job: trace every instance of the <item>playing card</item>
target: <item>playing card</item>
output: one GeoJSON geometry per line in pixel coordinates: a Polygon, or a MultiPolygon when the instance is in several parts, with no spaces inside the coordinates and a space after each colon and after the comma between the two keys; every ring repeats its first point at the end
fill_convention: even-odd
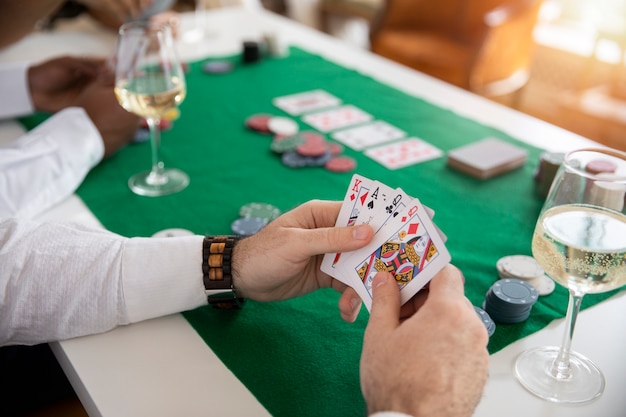
{"type": "MultiPolygon", "coordinates": [[[[363,208],[368,194],[371,188],[371,180],[355,173],[351,179],[350,184],[344,197],[342,206],[336,222],[334,226],[349,226],[354,225],[356,220],[363,208]]],[[[324,256],[321,266],[321,270],[329,275],[333,275],[333,271],[341,256],[341,253],[332,253],[324,256]]],[[[335,277],[343,282],[341,276],[335,277]]]]}
{"type": "Polygon", "coordinates": [[[372,181],[370,192],[367,194],[363,209],[356,220],[355,224],[370,224],[370,222],[376,215],[383,206],[394,191],[392,188],[378,181],[372,181]]]}
{"type": "Polygon", "coordinates": [[[345,105],[341,107],[316,113],[305,115],[302,119],[303,121],[321,132],[327,132],[353,125],[366,122],[372,119],[371,115],[351,105],[345,105]]]}
{"type": "Polygon", "coordinates": [[[352,281],[351,285],[361,297],[369,310],[371,309],[372,289],[372,281],[377,272],[385,270],[393,274],[401,290],[401,304],[405,303],[451,260],[450,255],[424,208],[417,199],[413,199],[410,205],[400,214],[388,222],[375,236],[371,243],[363,249],[346,254],[336,272],[346,279],[352,281]]]}
{"type": "Polygon", "coordinates": [[[512,170],[523,166],[526,160],[528,152],[524,149],[495,138],[488,138],[454,149],[448,152],[447,164],[452,167],[462,172],[480,179],[486,179],[512,170]]]}
{"type": "Polygon", "coordinates": [[[426,142],[416,138],[411,138],[406,140],[392,144],[369,149],[364,154],[391,170],[397,169],[443,156],[443,151],[426,142]]]}
{"type": "Polygon", "coordinates": [[[332,138],[344,144],[357,151],[383,143],[403,138],[407,133],[383,121],[374,121],[376,122],[339,131],[332,134],[332,138]]]}
{"type": "Polygon", "coordinates": [[[408,196],[402,189],[398,188],[397,189],[385,190],[387,197],[383,202],[382,200],[377,212],[373,214],[372,218],[367,218],[368,222],[367,223],[373,228],[375,233],[378,233],[383,226],[391,219],[394,218],[405,209],[412,199],[412,197],[408,196]]]}
{"type": "Polygon", "coordinates": [[[273,100],[273,104],[277,107],[294,116],[313,111],[336,106],[341,105],[341,100],[338,98],[323,90],[313,90],[305,92],[284,96],[278,97],[273,100]]]}

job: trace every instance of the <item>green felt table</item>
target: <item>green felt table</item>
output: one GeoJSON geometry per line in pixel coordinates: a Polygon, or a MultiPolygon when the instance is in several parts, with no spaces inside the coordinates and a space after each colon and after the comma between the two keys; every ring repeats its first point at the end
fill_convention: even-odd
{"type": "MultiPolygon", "coordinates": [[[[347,148],[344,153],[358,160],[357,173],[402,189],[436,211],[434,222],[445,232],[453,263],[462,269],[466,278],[466,294],[474,305],[482,305],[486,291],[497,279],[496,261],[501,257],[514,254],[530,254],[530,243],[535,221],[544,202],[536,195],[533,177],[541,151],[498,131],[390,87],[364,75],[297,48],[292,48],[288,57],[243,66],[235,56],[236,70],[229,74],[209,75],[202,72],[202,62],[189,63],[188,94],[172,129],[163,133],[162,150],[165,165],[182,169],[190,175],[190,186],[178,194],[155,198],[136,196],[128,189],[127,180],[133,174],[150,166],[149,143],[133,144],[93,169],[77,192],[106,228],[126,236],[148,236],[165,228],[185,228],[200,234],[228,234],[241,206],[249,202],[268,202],[286,211],[310,199],[342,199],[352,173],[333,173],[320,168],[291,169],[282,165],[278,156],[270,151],[271,137],[244,128],[244,119],[255,113],[287,115],[272,105],[273,97],[321,88],[375,116],[446,151],[486,137],[496,137],[527,149],[530,155],[522,168],[483,182],[448,168],[443,157],[392,172],[362,154],[347,148]]],[[[368,315],[364,308],[356,323],[348,324],[341,321],[337,308],[338,295],[330,290],[323,290],[297,299],[269,304],[248,302],[242,312],[220,311],[207,307],[183,313],[187,320],[213,350],[274,416],[363,416],[365,407],[359,388],[358,367],[362,338],[368,315]]],[[[499,325],[489,344],[491,354],[564,315],[568,293],[559,286],[553,294],[540,298],[527,322],[513,325],[499,325]]],[[[584,308],[610,297],[609,293],[585,297],[584,308]]],[[[299,118],[294,117],[304,130],[309,128],[299,118]]],[[[36,118],[23,121],[27,126],[36,122],[36,118]]]]}

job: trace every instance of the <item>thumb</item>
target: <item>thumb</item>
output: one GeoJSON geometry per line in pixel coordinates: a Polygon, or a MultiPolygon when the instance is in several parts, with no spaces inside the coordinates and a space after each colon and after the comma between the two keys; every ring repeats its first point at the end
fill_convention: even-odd
{"type": "Polygon", "coordinates": [[[378,272],[374,278],[372,285],[373,296],[372,299],[372,305],[368,327],[379,328],[394,328],[398,326],[400,314],[400,291],[394,277],[388,272],[378,272]]]}
{"type": "Polygon", "coordinates": [[[373,236],[373,230],[369,225],[363,224],[363,225],[344,227],[335,227],[319,228],[308,230],[303,230],[307,237],[307,249],[316,254],[335,252],[342,253],[360,249],[370,242],[373,236]]]}

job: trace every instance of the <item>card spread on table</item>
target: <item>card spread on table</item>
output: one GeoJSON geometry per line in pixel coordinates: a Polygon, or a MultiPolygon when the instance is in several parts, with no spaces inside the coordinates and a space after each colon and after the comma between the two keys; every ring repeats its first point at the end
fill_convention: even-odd
{"type": "Polygon", "coordinates": [[[331,253],[325,255],[321,266],[321,270],[355,289],[364,302],[367,308],[371,310],[372,290],[372,281],[377,272],[385,270],[393,274],[401,291],[401,302],[405,303],[422,288],[450,261],[451,257],[444,244],[443,236],[431,220],[432,211],[423,206],[418,199],[410,197],[400,189],[393,189],[377,181],[373,181],[362,176],[355,174],[352,178],[335,226],[342,226],[368,223],[374,228],[375,234],[373,239],[366,247],[352,252],[340,254],[331,253]]]}
{"type": "Polygon", "coordinates": [[[409,138],[409,139],[391,144],[369,149],[364,154],[389,169],[393,170],[423,162],[443,156],[443,151],[424,141],[416,138],[409,138]]]}
{"type": "Polygon", "coordinates": [[[448,152],[447,164],[451,167],[474,177],[481,179],[486,179],[512,170],[523,166],[526,160],[528,152],[524,149],[495,138],[488,138],[454,149],[448,152]]]}
{"type": "Polygon", "coordinates": [[[332,134],[332,138],[344,144],[357,151],[370,147],[402,138],[407,135],[405,132],[383,121],[379,120],[371,123],[339,131],[332,134]]]}
{"type": "Polygon", "coordinates": [[[302,119],[303,121],[321,132],[327,132],[362,123],[372,120],[372,116],[360,109],[352,105],[345,105],[340,107],[315,113],[305,115],[302,119]]]}
{"type": "Polygon", "coordinates": [[[341,100],[338,98],[323,90],[320,89],[314,90],[275,98],[272,103],[277,107],[294,116],[314,111],[337,106],[341,104],[341,100]]]}

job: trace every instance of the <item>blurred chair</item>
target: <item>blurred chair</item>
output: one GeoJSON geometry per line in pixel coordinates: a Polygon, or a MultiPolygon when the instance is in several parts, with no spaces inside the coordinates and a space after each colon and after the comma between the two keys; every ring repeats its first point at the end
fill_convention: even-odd
{"type": "Polygon", "coordinates": [[[533,30],[538,18],[542,0],[388,0],[371,28],[370,37],[372,51],[385,57],[481,95],[493,97],[518,92],[528,82],[533,45],[533,30]]]}

